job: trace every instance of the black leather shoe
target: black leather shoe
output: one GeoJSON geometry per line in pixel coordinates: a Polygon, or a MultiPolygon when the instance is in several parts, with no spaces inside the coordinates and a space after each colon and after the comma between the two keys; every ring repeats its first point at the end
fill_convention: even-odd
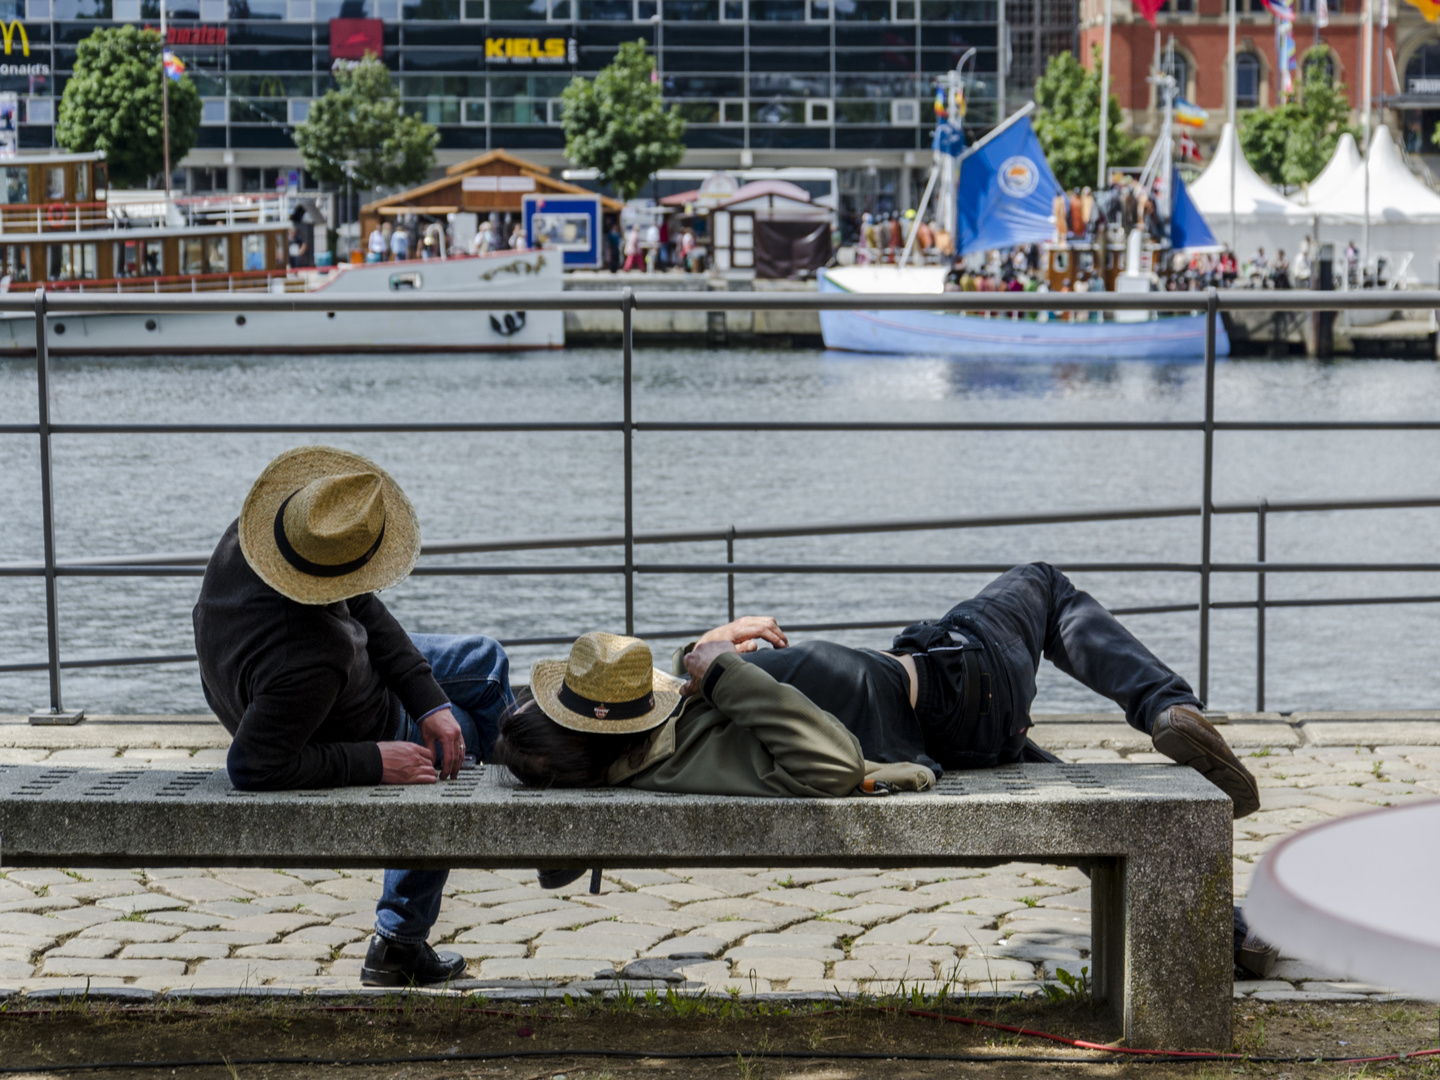
{"type": "Polygon", "coordinates": [[[562,888],[571,884],[580,878],[587,872],[586,868],[562,868],[558,869],[537,870],[538,885],[545,890],[554,890],[562,888]]]}
{"type": "Polygon", "coordinates": [[[466,959],[454,953],[438,953],[426,942],[412,944],[397,942],[377,934],[372,937],[361,974],[362,985],[381,987],[428,986],[448,983],[462,976],[466,967],[466,959]]]}
{"type": "Polygon", "coordinates": [[[1152,733],[1152,740],[1156,750],[1178,763],[1192,767],[1232,799],[1234,817],[1240,819],[1260,809],[1260,796],[1256,780],[1234,754],[1219,732],[1193,706],[1176,706],[1162,712],[1156,719],[1152,733]]]}

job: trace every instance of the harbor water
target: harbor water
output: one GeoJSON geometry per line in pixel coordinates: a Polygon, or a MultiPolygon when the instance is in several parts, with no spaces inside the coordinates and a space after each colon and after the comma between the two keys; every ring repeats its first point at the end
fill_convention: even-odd
{"type": "MultiPolygon", "coordinates": [[[[637,530],[742,527],[1200,503],[1201,433],[671,433],[640,431],[633,442],[637,530]]],[[[610,432],[549,434],[197,435],[55,436],[56,539],[60,559],[208,550],[237,513],[248,486],[272,455],[295,444],[326,441],[370,455],[395,476],[415,502],[427,541],[619,533],[623,526],[622,438],[610,432]]],[[[53,412],[56,422],[253,422],[619,420],[624,386],[618,347],[523,355],[54,360],[53,412]]],[[[1204,368],[1193,364],[951,362],[927,358],[861,357],[806,350],[648,348],[635,351],[634,417],[645,420],[1197,420],[1204,415],[1204,368]]],[[[1440,604],[1272,610],[1267,619],[1267,705],[1276,710],[1440,707],[1440,604]]],[[[1219,432],[1215,443],[1216,502],[1440,495],[1440,432],[1219,432]]],[[[1199,561],[1199,518],[738,542],[737,561],[846,562],[1199,561]]],[[[616,573],[557,576],[413,577],[384,597],[407,628],[427,632],[481,632],[511,638],[624,628],[624,582],[616,573]]],[[[1232,361],[1217,369],[1217,417],[1232,420],[1440,418],[1440,368],[1435,363],[1371,361],[1328,364],[1300,361],[1232,361]]],[[[59,582],[61,641],[65,659],[189,652],[197,578],[64,578],[59,582]]],[[[792,623],[933,618],[984,584],[985,576],[911,574],[737,576],[736,609],[792,623]]],[[[1267,550],[1271,561],[1436,561],[1440,509],[1271,515],[1267,550]]],[[[97,712],[184,712],[204,709],[194,663],[66,671],[65,705],[97,712]]],[[[0,435],[0,563],[42,558],[38,438],[0,435]]],[[[713,625],[727,614],[724,576],[643,574],[636,583],[636,626],[650,632],[713,625]]],[[[1231,710],[1255,707],[1255,613],[1222,610],[1212,618],[1211,705],[1231,710]]],[[[0,590],[0,665],[44,660],[43,587],[37,578],[4,577],[0,590]]],[[[1270,574],[1270,598],[1440,593],[1436,574],[1270,574]]],[[[1196,602],[1194,573],[1077,573],[1077,581],[1111,607],[1196,602]]],[[[1193,613],[1130,616],[1126,622],[1162,657],[1193,680],[1198,657],[1197,616],[1193,613]]],[[[0,423],[35,423],[36,389],[33,360],[0,360],[0,423]]],[[[619,564],[619,547],[462,556],[428,562],[619,564]]],[[[1250,562],[1257,546],[1253,514],[1216,518],[1214,559],[1250,562]]],[[[0,674],[0,712],[24,712],[48,703],[44,673],[0,674]]],[[[1109,707],[1045,664],[1037,711],[1109,707]]],[[[723,543],[641,547],[640,562],[722,562],[723,543]]],[[[1253,599],[1254,575],[1217,575],[1215,599],[1253,599]]],[[[555,646],[512,650],[518,680],[555,646]]],[[[890,630],[826,634],[852,644],[888,644],[890,630]]]]}

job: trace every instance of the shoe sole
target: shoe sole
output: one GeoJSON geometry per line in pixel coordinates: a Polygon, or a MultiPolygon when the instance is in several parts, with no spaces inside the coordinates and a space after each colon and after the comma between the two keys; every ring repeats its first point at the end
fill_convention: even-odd
{"type": "Polygon", "coordinates": [[[426,980],[418,979],[403,972],[362,967],[361,982],[364,987],[422,987],[441,986],[454,982],[463,975],[463,970],[440,979],[426,980]]]}
{"type": "Polygon", "coordinates": [[[1193,768],[1231,798],[1235,818],[1241,818],[1257,811],[1260,804],[1258,786],[1245,772],[1219,757],[1186,734],[1167,724],[1163,732],[1154,736],[1152,741],[1158,751],[1180,764],[1193,768]]]}

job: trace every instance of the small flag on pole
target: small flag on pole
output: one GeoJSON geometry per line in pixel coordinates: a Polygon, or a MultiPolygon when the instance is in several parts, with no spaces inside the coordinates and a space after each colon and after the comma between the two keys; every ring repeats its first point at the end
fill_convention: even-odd
{"type": "Polygon", "coordinates": [[[934,102],[934,112],[937,119],[943,119],[947,117],[947,112],[946,95],[942,86],[937,86],[934,102]]]}
{"type": "Polygon", "coordinates": [[[1328,0],[1315,0],[1316,5],[1315,10],[1316,24],[1317,28],[1327,28],[1329,24],[1328,0]]]}
{"type": "Polygon", "coordinates": [[[1433,0],[1407,0],[1412,6],[1419,10],[1427,21],[1435,22],[1440,15],[1440,4],[1433,0]]]}
{"type": "Polygon", "coordinates": [[[1296,69],[1295,48],[1291,27],[1287,22],[1277,26],[1278,52],[1282,95],[1291,95],[1294,90],[1292,72],[1296,69]]]}
{"type": "Polygon", "coordinates": [[[1293,6],[1286,0],[1262,0],[1265,6],[1279,22],[1293,23],[1296,17],[1293,6]]]}
{"type": "Polygon", "coordinates": [[[1209,115],[1207,111],[1192,103],[1182,98],[1177,97],[1174,101],[1174,121],[1187,126],[1203,127],[1209,115]]]}
{"type": "Polygon", "coordinates": [[[182,60],[173,52],[165,51],[163,55],[164,72],[167,77],[178,82],[181,78],[185,71],[185,66],[182,60]]]}
{"type": "Polygon", "coordinates": [[[1157,12],[1164,6],[1165,0],[1134,0],[1135,6],[1151,26],[1158,29],[1155,17],[1157,12]]]}
{"type": "Polygon", "coordinates": [[[1188,132],[1181,132],[1177,143],[1178,155],[1181,160],[1188,160],[1200,163],[1202,159],[1198,146],[1188,132]]]}

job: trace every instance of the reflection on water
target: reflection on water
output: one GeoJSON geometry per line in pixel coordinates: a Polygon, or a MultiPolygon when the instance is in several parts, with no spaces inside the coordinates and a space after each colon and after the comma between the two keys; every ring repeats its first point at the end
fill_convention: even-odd
{"type": "MultiPolygon", "coordinates": [[[[1199,504],[1202,436],[1197,432],[680,433],[645,430],[646,420],[1142,421],[1201,418],[1204,369],[1194,364],[956,362],[789,351],[640,348],[635,355],[635,517],[640,530],[1024,513],[1043,510],[1199,504]]],[[[619,350],[580,349],[529,356],[291,357],[55,361],[54,414],[58,422],[489,420],[618,420],[622,406],[619,350]]],[[[429,539],[619,533],[623,522],[622,444],[618,433],[328,435],[321,438],[375,457],[407,488],[429,539]]],[[[60,558],[208,549],[235,514],[251,481],[276,452],[312,439],[300,435],[56,436],[56,513],[60,558]]],[[[1267,683],[1271,708],[1435,707],[1440,605],[1276,610],[1269,615],[1267,683]]],[[[1435,432],[1218,433],[1214,492],[1218,502],[1440,494],[1435,432]]],[[[1198,561],[1199,520],[1187,519],[749,541],[736,546],[740,561],[1198,561]]],[[[1224,419],[1434,418],[1440,410],[1440,370],[1432,363],[1227,362],[1217,369],[1217,415],[1224,419]]],[[[411,578],[385,599],[415,631],[481,631],[512,637],[623,627],[624,589],[617,576],[411,578]]],[[[61,581],[62,646],[68,658],[188,651],[196,579],[65,579],[61,581]]],[[[794,621],[930,618],[984,584],[981,576],[882,574],[737,577],[737,606],[794,621]]],[[[1270,516],[1271,560],[1433,560],[1438,511],[1270,516]]],[[[203,707],[193,665],[66,672],[66,702],[96,711],[192,710],[203,707]]],[[[34,436],[0,435],[0,562],[41,557],[38,458],[34,436]]],[[[637,624],[650,630],[707,625],[725,617],[723,576],[646,574],[636,583],[637,624]]],[[[1254,613],[1215,613],[1211,700],[1220,707],[1254,707],[1254,613]]],[[[43,609],[37,580],[0,578],[0,664],[43,659],[43,609]]],[[[1440,592],[1433,575],[1270,575],[1271,598],[1440,592]]],[[[1194,602],[1199,592],[1193,574],[1076,575],[1110,606],[1194,602]]],[[[1197,656],[1195,615],[1136,616],[1129,623],[1159,654],[1193,678],[1197,656]]],[[[33,363],[0,361],[0,424],[34,422],[33,363]]],[[[456,557],[457,562],[615,564],[621,555],[613,548],[456,557]]],[[[1216,518],[1215,559],[1246,562],[1255,556],[1254,515],[1216,518]]],[[[44,675],[0,675],[0,711],[23,711],[46,701],[44,675]]],[[[1096,708],[1096,698],[1046,668],[1039,709],[1096,708]]],[[[721,561],[719,543],[642,547],[643,562],[721,561]]],[[[1253,576],[1217,577],[1216,599],[1253,598],[1253,576]]],[[[859,645],[887,642],[885,631],[833,635],[859,645]]],[[[517,649],[516,669],[523,679],[533,658],[554,649],[517,649]]]]}

